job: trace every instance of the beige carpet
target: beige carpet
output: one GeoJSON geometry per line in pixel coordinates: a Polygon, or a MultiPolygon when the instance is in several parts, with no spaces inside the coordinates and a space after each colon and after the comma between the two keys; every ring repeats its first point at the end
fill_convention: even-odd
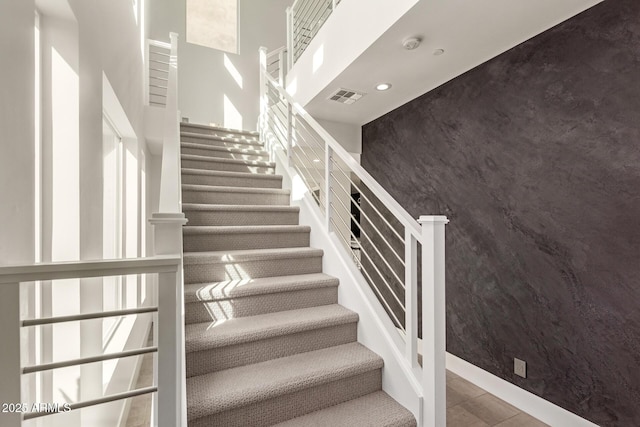
{"type": "Polygon", "coordinates": [[[184,258],[188,418],[190,427],[232,426],[415,426],[416,422],[412,414],[382,391],[383,359],[357,342],[358,314],[338,305],[338,280],[322,273],[322,251],[309,247],[309,228],[298,224],[298,209],[289,205],[290,192],[282,189],[282,177],[278,176],[255,132],[241,132],[184,123],[181,130],[183,210],[190,222],[184,228],[184,258]]]}

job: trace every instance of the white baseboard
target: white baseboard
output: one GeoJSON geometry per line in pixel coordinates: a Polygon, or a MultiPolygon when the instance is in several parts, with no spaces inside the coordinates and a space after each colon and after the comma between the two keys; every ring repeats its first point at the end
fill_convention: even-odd
{"type": "Polygon", "coordinates": [[[452,354],[446,353],[446,366],[448,370],[494,395],[524,412],[553,427],[598,427],[597,425],[540,397],[494,375],[452,354]]]}

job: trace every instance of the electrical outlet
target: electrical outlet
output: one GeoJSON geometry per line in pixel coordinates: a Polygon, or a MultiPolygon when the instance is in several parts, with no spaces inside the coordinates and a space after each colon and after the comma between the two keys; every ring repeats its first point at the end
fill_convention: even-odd
{"type": "Polygon", "coordinates": [[[527,377],[526,366],[526,362],[517,358],[514,358],[514,373],[519,376],[525,378],[527,377]]]}

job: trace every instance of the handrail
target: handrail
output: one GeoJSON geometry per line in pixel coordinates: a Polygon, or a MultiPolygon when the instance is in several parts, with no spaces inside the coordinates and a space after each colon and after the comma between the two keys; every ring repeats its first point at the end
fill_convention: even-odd
{"type": "MultiPolygon", "coordinates": [[[[445,378],[445,290],[444,235],[447,217],[439,215],[422,216],[416,220],[310,115],[285,90],[282,78],[275,79],[272,70],[284,68],[276,61],[268,61],[276,55],[260,48],[260,103],[261,109],[259,128],[271,156],[289,177],[291,182],[301,181],[307,190],[305,206],[311,210],[321,210],[311,216],[323,220],[322,229],[336,240],[337,247],[342,248],[341,256],[352,261],[357,285],[366,288],[372,305],[378,303],[378,315],[388,314],[378,323],[386,329],[388,335],[400,333],[404,341],[404,348],[395,340],[390,342],[403,357],[401,363],[414,384],[420,384],[423,402],[417,415],[422,427],[438,427],[446,425],[445,378]],[[418,288],[422,287],[422,367],[418,363],[418,288]],[[422,266],[422,275],[418,276],[418,263],[422,266]]],[[[319,12],[308,2],[306,6],[316,16],[319,12]]],[[[279,48],[278,54],[280,62],[285,51],[279,48]]]]}
{"type": "Polygon", "coordinates": [[[24,265],[0,266],[0,284],[12,284],[20,282],[98,277],[103,277],[119,275],[140,274],[152,270],[157,273],[174,271],[181,261],[180,257],[164,255],[142,258],[114,259],[49,263],[43,263],[24,265]]]}

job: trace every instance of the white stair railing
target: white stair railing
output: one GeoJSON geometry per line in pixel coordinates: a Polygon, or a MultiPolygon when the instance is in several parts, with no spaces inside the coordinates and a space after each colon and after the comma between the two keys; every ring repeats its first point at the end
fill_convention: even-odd
{"type": "Polygon", "coordinates": [[[298,104],[292,99],[268,69],[269,57],[265,48],[260,48],[261,77],[261,117],[259,121],[261,136],[270,151],[283,150],[286,154],[288,165],[300,179],[324,218],[325,231],[334,234],[342,244],[345,257],[352,259],[394,324],[392,333],[403,332],[405,347],[401,349],[406,365],[422,387],[423,411],[420,418],[424,426],[439,427],[446,425],[445,379],[445,225],[449,222],[445,216],[421,216],[416,222],[351,156],[347,151],[298,104]],[[419,363],[418,342],[422,335],[422,368],[419,363]]]}
{"type": "Polygon", "coordinates": [[[333,12],[341,0],[296,0],[291,7],[287,9],[286,13],[287,17],[287,45],[288,59],[287,67],[291,67],[298,59],[306,49],[322,26],[333,12]]]}
{"type": "MultiPolygon", "coordinates": [[[[150,222],[154,227],[154,242],[156,255],[170,255],[182,258],[182,227],[187,221],[182,211],[181,202],[180,120],[180,116],[178,108],[178,35],[170,32],[170,51],[168,59],[166,101],[165,105],[159,202],[159,211],[152,214],[150,222]]],[[[177,292],[174,296],[174,304],[177,309],[175,321],[179,344],[175,347],[173,363],[177,365],[181,373],[174,392],[175,396],[167,396],[167,401],[162,399],[162,394],[158,395],[158,399],[155,403],[164,411],[168,411],[167,416],[172,423],[182,426],[187,424],[186,407],[186,377],[184,335],[184,309],[183,290],[184,286],[182,264],[181,260],[178,273],[179,281],[177,285],[177,292]]],[[[160,422],[164,422],[161,417],[160,422]]]]}
{"type": "MultiPolygon", "coordinates": [[[[177,392],[182,374],[176,361],[176,349],[180,348],[180,339],[178,317],[179,310],[175,303],[179,287],[181,259],[175,256],[157,256],[147,258],[69,262],[0,267],[0,323],[2,327],[2,344],[0,348],[0,376],[2,383],[0,390],[0,402],[14,405],[0,412],[0,424],[4,427],[20,427],[24,421],[56,414],[58,410],[63,412],[81,409],[151,393],[157,394],[161,405],[156,405],[155,419],[160,427],[175,427],[179,421],[177,411],[181,407],[175,403],[179,398],[177,392]],[[102,354],[51,363],[43,363],[24,366],[21,361],[28,359],[21,352],[21,330],[46,325],[55,325],[68,322],[112,318],[131,315],[140,315],[148,313],[157,315],[155,323],[163,333],[154,335],[156,343],[151,346],[114,353],[102,354]],[[21,298],[20,283],[68,279],[77,279],[121,276],[134,274],[157,275],[158,290],[155,304],[119,310],[39,318],[24,318],[20,308],[30,303],[21,298]],[[158,359],[155,385],[68,404],[60,407],[51,406],[43,408],[39,402],[30,402],[21,387],[22,376],[92,363],[158,352],[158,359]]],[[[68,345],[72,346],[74,337],[66,337],[68,345]]]]}
{"type": "Polygon", "coordinates": [[[146,75],[147,88],[146,97],[146,104],[154,106],[163,107],[167,104],[171,51],[172,47],[171,43],[148,39],[146,45],[146,56],[147,60],[146,75]]]}

